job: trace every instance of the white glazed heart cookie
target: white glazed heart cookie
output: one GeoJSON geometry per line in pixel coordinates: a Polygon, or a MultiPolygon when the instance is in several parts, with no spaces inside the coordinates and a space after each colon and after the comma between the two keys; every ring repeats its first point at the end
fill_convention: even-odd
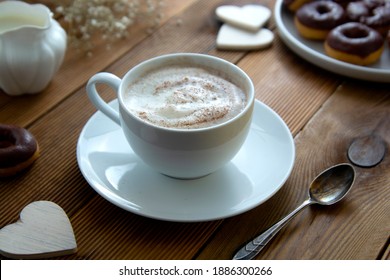
{"type": "Polygon", "coordinates": [[[267,29],[262,28],[258,31],[254,33],[245,32],[235,27],[231,26],[225,23],[221,28],[218,34],[217,39],[217,45],[219,49],[232,50],[254,50],[264,48],[269,46],[273,42],[274,36],[273,32],[267,29]]]}
{"type": "Polygon", "coordinates": [[[219,6],[216,10],[216,14],[217,18],[224,22],[242,29],[245,29],[249,31],[256,32],[263,26],[264,26],[269,19],[271,15],[271,10],[265,6],[257,5],[246,5],[242,7],[235,6],[231,5],[225,5],[223,6],[219,6]]]}

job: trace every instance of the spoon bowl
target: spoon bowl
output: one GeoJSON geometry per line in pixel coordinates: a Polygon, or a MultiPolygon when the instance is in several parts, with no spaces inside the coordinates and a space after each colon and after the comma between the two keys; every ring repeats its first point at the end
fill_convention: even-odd
{"type": "Polygon", "coordinates": [[[352,187],[355,177],[355,172],[353,166],[347,163],[343,163],[331,167],[322,172],[314,179],[310,185],[308,197],[304,202],[288,215],[278,222],[245,245],[234,255],[233,259],[238,260],[246,260],[253,259],[266,245],[280,230],[285,225],[298,213],[307,206],[312,204],[331,205],[343,199],[352,187]]]}
{"type": "Polygon", "coordinates": [[[355,177],[355,173],[353,167],[348,164],[340,164],[332,167],[324,171],[317,176],[313,181],[310,186],[309,192],[309,196],[313,203],[317,203],[323,205],[331,205],[339,201],[344,198],[351,188],[355,177]]]}

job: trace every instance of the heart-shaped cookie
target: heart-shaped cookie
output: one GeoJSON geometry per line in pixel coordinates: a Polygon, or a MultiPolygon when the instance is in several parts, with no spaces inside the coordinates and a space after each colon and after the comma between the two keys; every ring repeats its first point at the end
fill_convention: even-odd
{"type": "Polygon", "coordinates": [[[265,6],[257,5],[246,5],[242,7],[231,5],[224,5],[216,8],[215,12],[218,19],[228,24],[254,32],[259,30],[263,26],[264,26],[271,16],[271,10],[265,6]]]}
{"type": "Polygon", "coordinates": [[[254,50],[263,48],[267,47],[272,44],[274,37],[273,32],[267,29],[263,28],[256,33],[248,32],[242,30],[234,27],[227,24],[223,24],[218,33],[216,43],[218,49],[229,50],[254,50]]]}
{"type": "Polygon", "coordinates": [[[61,207],[54,203],[49,201],[36,201],[26,206],[20,214],[20,220],[13,224],[9,224],[0,230],[0,254],[10,258],[21,259],[29,259],[46,258],[64,255],[77,252],[77,246],[73,230],[70,222],[65,212],[61,207]]]}

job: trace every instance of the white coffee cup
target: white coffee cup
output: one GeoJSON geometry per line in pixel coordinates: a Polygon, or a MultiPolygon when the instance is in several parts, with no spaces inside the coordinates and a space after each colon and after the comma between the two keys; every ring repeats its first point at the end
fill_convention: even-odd
{"type": "Polygon", "coordinates": [[[245,140],[249,131],[255,99],[253,83],[246,73],[234,64],[213,56],[191,53],[178,53],[156,57],[141,63],[128,71],[122,79],[110,73],[98,73],[91,77],[87,85],[87,93],[94,106],[120,126],[133,151],[148,165],[158,172],[172,177],[184,179],[198,178],[209,174],[224,166],[237,154],[245,140]],[[124,95],[129,85],[144,74],[154,69],[177,62],[191,66],[210,68],[222,73],[233,83],[242,89],[246,95],[247,101],[245,107],[239,114],[223,123],[201,128],[170,128],[149,123],[129,111],[124,104],[124,95]],[[96,89],[96,84],[100,83],[107,84],[116,91],[119,103],[119,113],[107,104],[100,96],[96,89]]]}

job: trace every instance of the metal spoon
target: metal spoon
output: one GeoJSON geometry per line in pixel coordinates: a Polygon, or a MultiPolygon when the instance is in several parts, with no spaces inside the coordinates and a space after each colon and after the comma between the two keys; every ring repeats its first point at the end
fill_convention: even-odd
{"type": "Polygon", "coordinates": [[[246,260],[253,259],[280,230],[288,222],[299,212],[307,206],[312,204],[331,205],[341,200],[349,191],[353,184],[355,176],[355,172],[351,164],[344,163],[343,164],[339,164],[327,169],[317,176],[310,185],[308,197],[304,202],[287,216],[241,248],[233,257],[234,260],[246,260]]]}

